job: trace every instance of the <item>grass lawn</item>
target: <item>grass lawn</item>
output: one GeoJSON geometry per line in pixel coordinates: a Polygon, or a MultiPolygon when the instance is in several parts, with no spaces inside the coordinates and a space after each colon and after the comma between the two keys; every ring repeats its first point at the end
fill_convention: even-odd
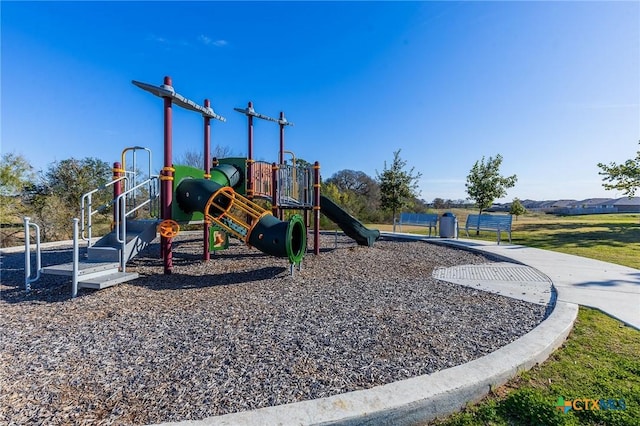
{"type": "MultiPolygon", "coordinates": [[[[640,214],[614,214],[571,216],[559,216],[543,214],[529,214],[514,218],[512,226],[512,243],[586,257],[640,269],[640,214]]],[[[460,237],[465,238],[464,225],[468,214],[477,213],[477,211],[458,209],[452,209],[459,221],[460,237]]],[[[470,232],[469,238],[496,241],[496,232],[481,231],[479,237],[470,232]]],[[[404,226],[401,231],[426,235],[429,228],[411,226],[404,226]]],[[[392,231],[392,225],[368,225],[384,231],[392,231]]],[[[508,241],[506,233],[502,233],[502,241],[508,241]]]]}
{"type": "MultiPolygon", "coordinates": [[[[432,422],[427,424],[452,426],[473,425],[640,425],[640,332],[596,310],[581,307],[575,326],[564,345],[555,352],[541,365],[521,374],[503,386],[493,390],[485,399],[446,419],[432,422]],[[556,409],[560,397],[569,402],[579,399],[601,400],[604,408],[611,402],[618,409],[595,409],[595,402],[586,403],[592,409],[563,411],[556,409]]],[[[528,214],[513,220],[512,243],[587,257],[640,269],[640,214],[618,214],[571,216],[559,216],[539,214],[528,214]]],[[[454,211],[463,229],[468,214],[477,212],[467,210],[454,211]]],[[[479,236],[471,234],[470,238],[496,241],[495,233],[481,232],[479,236]]],[[[404,226],[403,232],[427,234],[425,228],[404,226]]],[[[370,225],[381,230],[391,231],[391,225],[370,225]]],[[[576,403],[576,409],[584,406],[581,401],[576,403]]],[[[461,237],[467,237],[462,229],[461,237]]]]}
{"type": "MultiPolygon", "coordinates": [[[[428,424],[450,426],[477,425],[640,425],[640,332],[629,327],[596,310],[581,307],[573,330],[564,345],[550,356],[548,360],[513,379],[504,386],[498,388],[478,404],[467,407],[463,412],[455,414],[442,421],[435,421],[428,424]],[[570,410],[566,413],[555,408],[561,396],[566,402],[578,399],[603,400],[616,400],[614,406],[620,409],[593,409],[593,403],[588,403],[589,410],[570,410]]],[[[577,409],[583,405],[577,402],[577,409]]]]}

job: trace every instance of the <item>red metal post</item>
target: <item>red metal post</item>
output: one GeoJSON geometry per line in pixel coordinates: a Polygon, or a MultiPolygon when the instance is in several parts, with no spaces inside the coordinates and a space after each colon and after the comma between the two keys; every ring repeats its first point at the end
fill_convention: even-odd
{"type": "MultiPolygon", "coordinates": [[[[254,192],[253,183],[254,176],[253,175],[253,116],[248,114],[248,147],[247,170],[246,195],[248,199],[253,199],[254,192]]],[[[253,110],[253,106],[252,102],[248,102],[248,110],[253,110]]]]}
{"type": "MultiPolygon", "coordinates": [[[[305,183],[303,193],[303,203],[307,206],[311,200],[311,205],[314,201],[310,199],[311,195],[309,193],[309,187],[308,182],[316,176],[312,178],[309,167],[304,170],[305,180],[304,178],[305,183]]],[[[308,208],[304,208],[303,212],[304,214],[304,219],[305,227],[308,229],[310,225],[310,217],[308,208]]]]}
{"type": "Polygon", "coordinates": [[[314,254],[319,256],[320,252],[320,246],[319,242],[320,234],[319,235],[320,222],[320,165],[318,161],[316,161],[313,166],[314,172],[314,201],[313,205],[314,217],[314,254]]]}
{"type": "MultiPolygon", "coordinates": [[[[168,97],[164,97],[164,165],[161,177],[162,213],[162,219],[171,219],[173,170],[172,165],[172,100],[168,97]]],[[[172,239],[167,237],[161,237],[161,251],[164,261],[164,274],[172,274],[172,239]]],[[[165,76],[163,85],[172,86],[172,81],[169,76],[165,76]]]]}
{"type": "Polygon", "coordinates": [[[280,131],[280,141],[279,160],[279,164],[284,164],[284,129],[285,125],[284,122],[285,118],[284,116],[284,112],[280,112],[280,119],[279,123],[280,131]]]}
{"type": "MultiPolygon", "coordinates": [[[[210,117],[204,116],[204,179],[210,179],[211,175],[210,174],[211,169],[210,164],[210,117]]],[[[203,246],[204,250],[203,255],[203,260],[208,261],[210,258],[210,251],[209,242],[210,226],[205,217],[203,232],[203,246]]],[[[205,98],[204,103],[205,108],[210,108],[210,101],[205,98]]]]}
{"type": "Polygon", "coordinates": [[[272,206],[271,208],[273,216],[278,217],[279,215],[278,197],[277,196],[278,192],[277,183],[278,166],[276,163],[272,163],[272,198],[271,202],[272,206]]]}
{"type": "MultiPolygon", "coordinates": [[[[284,126],[285,128],[284,121],[284,112],[280,112],[279,123],[280,131],[280,135],[279,158],[279,164],[282,165],[284,164],[284,126]]],[[[279,209],[278,216],[281,221],[284,217],[284,209],[279,209]]]]}
{"type": "MultiPolygon", "coordinates": [[[[114,162],[112,172],[113,170],[113,181],[123,176],[124,171],[120,162],[114,162]]],[[[121,194],[123,182],[121,181],[114,184],[113,189],[113,197],[114,203],[121,194]]],[[[114,204],[113,217],[113,223],[112,228],[117,222],[118,206],[114,204]]]]}

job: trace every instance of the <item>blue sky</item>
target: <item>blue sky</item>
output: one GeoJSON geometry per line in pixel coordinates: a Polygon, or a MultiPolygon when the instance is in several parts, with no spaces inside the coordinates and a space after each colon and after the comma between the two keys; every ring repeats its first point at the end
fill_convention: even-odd
{"type": "MultiPolygon", "coordinates": [[[[1,151],[23,154],[38,170],[65,158],[97,157],[112,164],[126,146],[141,145],[152,149],[159,169],[161,163],[163,134],[162,101],[131,84],[131,79],[161,85],[164,76],[172,76],[175,91],[201,104],[208,97],[215,111],[228,121],[212,125],[212,145],[228,146],[235,155],[247,155],[247,118],[232,110],[252,102],[258,112],[276,118],[281,110],[296,125],[286,129],[286,148],[307,161],[320,161],[324,179],[343,169],[361,170],[374,178],[392,160],[394,150],[423,176],[419,183],[422,198],[466,199],[465,182],[472,165],[483,157],[503,155],[502,174],[518,176],[518,182],[502,200],[619,197],[623,194],[602,189],[597,162],[620,162],[635,156],[640,138],[640,2],[178,2],[1,2],[1,151]]],[[[202,152],[202,116],[174,107],[174,160],[187,151],[202,152]]],[[[279,133],[277,124],[257,120],[254,129],[256,160],[277,161],[279,133]]]]}

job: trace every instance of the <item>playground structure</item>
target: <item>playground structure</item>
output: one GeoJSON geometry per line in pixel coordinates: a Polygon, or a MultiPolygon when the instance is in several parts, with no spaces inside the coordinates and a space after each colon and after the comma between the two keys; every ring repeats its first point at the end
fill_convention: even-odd
{"type": "Polygon", "coordinates": [[[113,163],[113,181],[82,196],[79,219],[73,219],[73,262],[41,268],[39,227],[25,217],[25,290],[30,291],[30,284],[39,279],[41,274],[72,276],[72,296],[76,297],[78,288],[101,289],[137,278],[139,274],[126,271],[126,264],[160,234],[160,250],[165,274],[172,274],[172,238],[178,234],[181,224],[203,224],[203,261],[209,260],[211,251],[222,250],[228,246],[228,237],[232,236],[269,255],[288,258],[292,275],[296,265],[300,267],[307,248],[307,231],[310,227],[309,213],[313,211],[314,255],[320,252],[319,242],[320,212],[324,214],[360,245],[371,246],[380,235],[379,231],[369,229],[328,198],[320,195],[320,166],[317,161],[310,167],[299,167],[292,152],[284,150],[284,128],[293,124],[286,119],[282,111],[278,120],[258,113],[250,101],[246,109],[234,108],[248,118],[248,158],[210,159],[210,134],[211,118],[224,122],[225,118],[215,113],[207,98],[202,106],[175,92],[170,77],[165,77],[162,85],[156,86],[132,80],[133,85],[164,99],[164,148],[163,167],[158,176],[152,174],[152,154],[150,149],[138,146],[124,148],[120,162],[113,163]],[[172,108],[174,104],[189,110],[201,113],[204,119],[204,163],[202,169],[172,164],[172,108]],[[253,158],[253,118],[279,123],[280,130],[279,163],[256,162],[253,158]],[[92,236],[92,216],[113,206],[113,231],[94,243],[92,236]],[[94,194],[106,190],[113,190],[112,202],[94,208],[92,201],[94,194]],[[32,276],[29,230],[35,227],[36,243],[36,273],[32,276]],[[138,152],[147,153],[148,165],[146,175],[138,173],[138,152]],[[88,242],[86,259],[79,259],[79,238],[88,242]],[[271,202],[270,212],[255,202],[256,198],[271,202]],[[301,211],[302,215],[293,213],[287,221],[283,220],[285,210],[301,211]],[[292,154],[292,164],[285,164],[284,153],[292,154]]]}

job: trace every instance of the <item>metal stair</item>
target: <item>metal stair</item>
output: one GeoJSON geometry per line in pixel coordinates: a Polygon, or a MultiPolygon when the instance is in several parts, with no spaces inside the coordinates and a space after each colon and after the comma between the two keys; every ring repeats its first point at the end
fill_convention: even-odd
{"type": "MultiPolygon", "coordinates": [[[[120,268],[120,254],[122,250],[122,243],[118,242],[114,231],[104,236],[92,246],[87,248],[87,258],[78,261],[78,288],[102,289],[138,278],[138,273],[122,272],[120,268]]],[[[134,257],[151,243],[156,236],[157,220],[129,220],[126,226],[125,263],[134,257]]],[[[41,268],[43,274],[58,275],[73,277],[73,262],[41,268]]]]}
{"type": "MultiPolygon", "coordinates": [[[[156,238],[156,232],[157,220],[127,220],[126,227],[126,239],[124,259],[126,263],[134,257],[141,251],[148,246],[151,241],[156,238]]],[[[117,241],[116,232],[113,231],[103,237],[93,245],[87,249],[87,257],[90,261],[113,262],[121,262],[120,254],[122,250],[122,243],[117,241]]]]}
{"type": "Polygon", "coordinates": [[[133,219],[145,211],[148,217],[154,217],[159,211],[159,176],[151,174],[151,151],[147,148],[136,146],[123,149],[121,166],[113,169],[114,179],[84,194],[80,203],[80,218],[73,218],[73,262],[41,268],[40,227],[31,221],[29,217],[24,217],[25,234],[25,291],[30,292],[32,283],[37,281],[42,274],[68,276],[72,279],[71,297],[76,297],[78,288],[102,289],[137,278],[139,274],[126,272],[126,263],[134,257],[155,239],[158,219],[133,219]],[[106,235],[92,246],[92,217],[110,207],[113,208],[114,231],[106,235]],[[146,177],[136,169],[136,153],[139,149],[148,154],[148,169],[146,177]],[[33,272],[31,266],[30,232],[32,228],[35,232],[36,250],[36,268],[33,272]],[[79,243],[81,239],[88,242],[86,257],[81,258],[79,252],[79,243]],[[110,203],[97,202],[94,196],[102,196],[114,194],[110,203]],[[127,169],[125,162],[127,152],[133,153],[133,167],[127,169]]]}
{"type": "MultiPolygon", "coordinates": [[[[119,262],[96,262],[85,259],[78,262],[78,288],[102,289],[124,282],[132,280],[138,277],[138,273],[119,272],[119,262]]],[[[51,266],[42,268],[42,274],[68,276],[73,277],[73,262],[51,266]]]]}

